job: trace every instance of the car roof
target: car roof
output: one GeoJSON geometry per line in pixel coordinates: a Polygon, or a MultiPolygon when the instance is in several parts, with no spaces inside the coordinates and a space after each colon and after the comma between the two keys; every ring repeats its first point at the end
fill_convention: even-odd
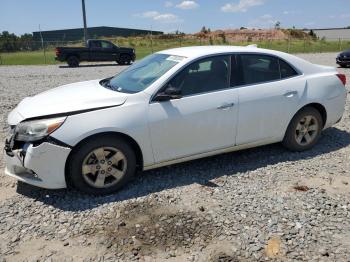
{"type": "Polygon", "coordinates": [[[252,45],[248,46],[197,46],[177,48],[164,50],[157,53],[162,54],[187,57],[184,61],[192,60],[206,56],[214,55],[218,54],[235,53],[255,53],[261,54],[274,55],[286,61],[290,64],[301,73],[313,73],[319,71],[320,67],[313,64],[305,60],[293,55],[283,52],[268,49],[264,49],[256,47],[256,45],[252,45]]]}
{"type": "Polygon", "coordinates": [[[177,48],[165,50],[159,52],[157,53],[166,54],[186,57],[189,58],[194,58],[208,55],[212,55],[224,53],[242,52],[249,53],[257,53],[274,54],[279,56],[280,52],[272,50],[257,48],[257,47],[253,45],[251,46],[197,46],[177,48]]]}

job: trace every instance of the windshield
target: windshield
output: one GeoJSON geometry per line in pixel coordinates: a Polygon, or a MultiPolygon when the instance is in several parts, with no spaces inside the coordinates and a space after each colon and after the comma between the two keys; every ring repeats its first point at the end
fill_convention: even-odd
{"type": "Polygon", "coordinates": [[[146,57],[138,62],[134,64],[124,71],[107,81],[104,85],[105,86],[119,92],[132,93],[136,93],[144,90],[148,87],[168,71],[177,64],[185,58],[185,57],[176,56],[164,54],[153,54],[146,57]]]}

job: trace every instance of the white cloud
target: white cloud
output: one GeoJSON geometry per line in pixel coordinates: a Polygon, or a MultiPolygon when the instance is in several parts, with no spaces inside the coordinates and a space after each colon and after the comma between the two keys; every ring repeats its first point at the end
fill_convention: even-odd
{"type": "Polygon", "coordinates": [[[305,26],[310,27],[310,26],[314,26],[316,23],[313,21],[312,21],[305,23],[305,26]]]}
{"type": "Polygon", "coordinates": [[[165,22],[167,23],[178,22],[179,20],[178,16],[177,16],[173,14],[168,13],[164,14],[160,14],[152,18],[156,21],[165,22]]]}
{"type": "Polygon", "coordinates": [[[255,28],[269,28],[274,27],[274,26],[277,22],[277,21],[274,17],[269,14],[264,14],[266,15],[261,16],[256,19],[255,19],[250,22],[249,21],[249,26],[255,28]]]}
{"type": "Polygon", "coordinates": [[[224,12],[245,12],[250,8],[256,6],[258,6],[264,4],[264,0],[240,0],[239,3],[228,3],[220,8],[224,12]]]}
{"type": "Polygon", "coordinates": [[[299,10],[287,10],[282,12],[284,13],[282,14],[287,15],[292,15],[299,14],[303,13],[299,10]]]}
{"type": "Polygon", "coordinates": [[[329,15],[328,18],[333,19],[339,18],[342,19],[349,19],[350,17],[350,13],[348,14],[343,14],[333,15],[329,15]]]}
{"type": "Polygon", "coordinates": [[[190,1],[186,0],[188,1],[184,1],[177,5],[176,6],[177,8],[184,9],[195,9],[199,7],[199,4],[194,1],[190,1]]]}
{"type": "Polygon", "coordinates": [[[141,14],[136,14],[135,16],[143,18],[151,18],[155,17],[159,15],[159,12],[155,11],[148,11],[146,12],[145,12],[141,14]]]}
{"type": "Polygon", "coordinates": [[[156,11],[148,11],[140,14],[136,14],[135,16],[141,18],[146,18],[151,19],[158,22],[167,23],[172,23],[181,22],[182,20],[177,16],[173,14],[169,13],[163,13],[163,14],[156,11]]]}
{"type": "Polygon", "coordinates": [[[340,18],[345,19],[350,18],[350,13],[348,14],[342,14],[341,13],[340,18]]]}
{"type": "Polygon", "coordinates": [[[173,6],[174,5],[173,2],[170,1],[166,1],[164,4],[164,6],[168,8],[173,6]]]}

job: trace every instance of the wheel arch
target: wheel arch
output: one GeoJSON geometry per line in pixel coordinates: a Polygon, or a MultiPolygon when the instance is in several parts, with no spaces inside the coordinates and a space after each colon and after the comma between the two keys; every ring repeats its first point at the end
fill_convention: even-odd
{"type": "Polygon", "coordinates": [[[116,137],[121,138],[125,141],[130,144],[134,151],[136,156],[137,165],[137,169],[139,170],[143,170],[143,154],[141,148],[134,138],[128,135],[120,132],[115,132],[111,131],[109,132],[105,132],[89,135],[91,136],[86,137],[76,144],[72,149],[69,155],[65,164],[65,177],[67,185],[71,185],[69,173],[69,164],[71,160],[72,155],[77,151],[82,144],[86,143],[91,140],[96,139],[96,138],[105,136],[110,137],[116,137]]]}
{"type": "Polygon", "coordinates": [[[321,114],[323,127],[323,129],[326,124],[327,120],[327,112],[325,107],[321,104],[317,102],[312,102],[314,103],[310,103],[306,104],[300,108],[300,109],[296,111],[290,120],[284,132],[284,136],[283,136],[284,138],[286,134],[289,127],[291,123],[294,118],[299,112],[307,107],[312,107],[314,108],[321,114]]]}
{"type": "Polygon", "coordinates": [[[71,57],[76,57],[79,61],[80,59],[80,55],[79,54],[69,53],[66,55],[66,60],[67,60],[71,57]]]}
{"type": "Polygon", "coordinates": [[[305,108],[308,107],[312,107],[316,109],[321,115],[323,123],[323,128],[326,124],[327,120],[327,111],[325,107],[321,104],[316,102],[312,103],[310,103],[305,105],[297,111],[295,115],[293,117],[299,112],[305,108]]]}
{"type": "Polygon", "coordinates": [[[117,58],[118,59],[119,59],[123,56],[126,56],[131,59],[129,60],[132,60],[132,57],[129,53],[123,52],[122,53],[121,52],[117,58]]]}
{"type": "Polygon", "coordinates": [[[129,56],[131,59],[131,55],[129,53],[125,52],[121,52],[120,55],[121,57],[122,55],[129,56]]]}

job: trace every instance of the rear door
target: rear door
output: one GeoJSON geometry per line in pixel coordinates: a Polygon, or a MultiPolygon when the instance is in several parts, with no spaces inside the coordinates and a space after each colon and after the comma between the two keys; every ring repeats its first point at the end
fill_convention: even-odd
{"type": "Polygon", "coordinates": [[[288,125],[298,106],[300,98],[303,94],[306,83],[305,79],[290,65],[277,57],[268,55],[258,54],[241,54],[236,56],[237,70],[240,72],[235,80],[238,86],[237,87],[239,94],[239,113],[237,131],[236,144],[238,145],[268,140],[281,140],[288,125]]]}
{"type": "Polygon", "coordinates": [[[90,52],[90,61],[102,61],[103,57],[102,48],[101,42],[99,41],[94,41],[90,40],[89,44],[90,52]]]}

